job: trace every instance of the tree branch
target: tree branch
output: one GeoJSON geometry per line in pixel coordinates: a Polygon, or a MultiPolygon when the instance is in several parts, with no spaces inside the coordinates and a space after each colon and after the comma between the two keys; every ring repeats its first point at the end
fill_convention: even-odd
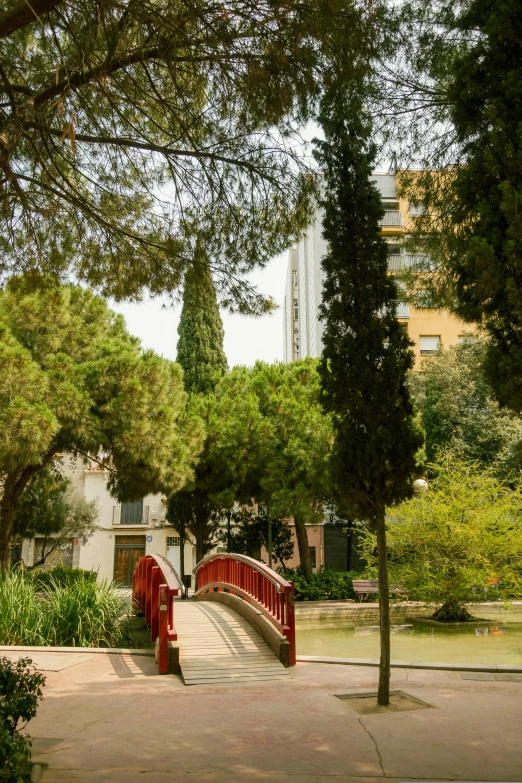
{"type": "Polygon", "coordinates": [[[20,2],[12,8],[0,14],[0,38],[7,37],[17,30],[32,23],[39,20],[40,16],[47,13],[62,2],[62,0],[29,0],[20,0],[20,2]]]}
{"type": "MultiPolygon", "coordinates": [[[[74,137],[76,141],[104,145],[111,145],[159,153],[166,157],[190,157],[198,159],[207,159],[221,162],[244,168],[261,176],[276,185],[277,181],[263,173],[251,162],[214,153],[197,150],[185,150],[148,143],[128,138],[121,138],[105,136],[97,136],[75,133],[74,137]]],[[[63,130],[46,127],[35,123],[24,123],[25,128],[31,128],[61,138],[63,134],[63,130]]]]}

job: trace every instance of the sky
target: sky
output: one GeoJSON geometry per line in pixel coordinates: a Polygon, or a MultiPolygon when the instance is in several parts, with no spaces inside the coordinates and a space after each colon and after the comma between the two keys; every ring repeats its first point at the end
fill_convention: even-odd
{"type": "MultiPolygon", "coordinates": [[[[265,294],[272,296],[279,308],[273,313],[258,318],[221,312],[224,328],[224,347],[230,367],[241,365],[251,366],[257,360],[262,360],[272,363],[283,359],[283,306],[288,258],[288,251],[272,260],[264,269],[253,272],[248,278],[265,294]]],[[[176,305],[164,304],[164,300],[158,298],[141,303],[110,302],[111,308],[124,316],[130,333],[140,338],[143,346],[152,349],[165,358],[176,360],[177,331],[181,310],[181,303],[176,305]]]]}

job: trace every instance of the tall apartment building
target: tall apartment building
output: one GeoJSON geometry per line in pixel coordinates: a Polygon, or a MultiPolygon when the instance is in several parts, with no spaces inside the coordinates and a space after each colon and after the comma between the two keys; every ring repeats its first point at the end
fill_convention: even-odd
{"type": "MultiPolygon", "coordinates": [[[[318,317],[318,310],[321,300],[323,275],[320,263],[326,252],[326,243],[322,236],[322,211],[318,208],[315,219],[295,248],[290,249],[284,308],[284,360],[288,362],[309,356],[318,357],[322,351],[322,325],[318,317]]],[[[440,346],[448,347],[457,343],[472,331],[469,326],[448,312],[423,306],[422,295],[419,295],[415,306],[404,303],[399,304],[398,318],[404,325],[413,341],[417,368],[424,357],[434,354],[440,346]]],[[[397,197],[395,173],[375,173],[372,178],[380,193],[385,212],[381,222],[382,232],[388,246],[388,267],[391,274],[399,272],[419,262],[419,257],[407,253],[402,245],[411,227],[411,221],[417,207],[397,197]]]]}

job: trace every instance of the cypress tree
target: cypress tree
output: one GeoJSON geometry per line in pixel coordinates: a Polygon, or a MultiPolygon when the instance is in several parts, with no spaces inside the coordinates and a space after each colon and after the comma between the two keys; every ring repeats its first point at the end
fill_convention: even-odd
{"type": "Polygon", "coordinates": [[[184,285],[183,306],[178,330],[177,361],[184,369],[184,384],[187,392],[206,394],[213,392],[220,378],[227,370],[227,361],[223,348],[224,330],[218,307],[215,288],[206,257],[200,252],[195,261],[186,272],[184,285]]]}
{"type": "MultiPolygon", "coordinates": [[[[189,394],[208,395],[213,393],[219,380],[228,371],[227,362],[223,347],[224,330],[217,302],[216,292],[206,255],[198,249],[193,263],[186,272],[184,284],[183,305],[178,331],[177,360],[184,370],[184,387],[189,394]]],[[[217,524],[216,507],[210,500],[206,486],[209,469],[205,459],[205,448],[195,471],[195,480],[190,486],[171,496],[168,503],[167,518],[176,528],[180,538],[180,571],[183,579],[185,571],[184,546],[188,530],[195,536],[197,561],[205,555],[217,524]]]]}
{"type": "Polygon", "coordinates": [[[323,406],[332,414],[335,438],[331,461],[333,495],[339,509],[366,521],[377,537],[381,644],[378,703],[386,706],[389,702],[390,656],[390,624],[385,515],[385,508],[411,495],[416,451],[423,441],[413,419],[413,409],[406,383],[406,374],[413,364],[410,340],[396,318],[398,292],[396,282],[387,274],[387,250],[379,228],[383,212],[379,193],[370,179],[376,150],[371,140],[371,123],[364,110],[363,99],[356,93],[334,88],[323,98],[319,120],[324,132],[325,141],[316,141],[316,157],[324,173],[324,237],[328,244],[328,251],[322,262],[325,280],[320,314],[324,324],[324,349],[320,365],[323,406]]]}

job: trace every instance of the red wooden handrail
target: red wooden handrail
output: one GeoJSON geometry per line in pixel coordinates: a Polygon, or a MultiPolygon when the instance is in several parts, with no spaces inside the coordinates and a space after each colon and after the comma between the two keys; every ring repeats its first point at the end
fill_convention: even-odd
{"type": "Polygon", "coordinates": [[[294,589],[293,583],[288,581],[264,564],[250,557],[237,554],[220,553],[210,555],[196,565],[197,587],[196,598],[212,589],[234,592],[259,610],[287,639],[290,644],[290,665],[296,664],[295,636],[294,589]]]}
{"type": "Polygon", "coordinates": [[[132,584],[132,594],[133,604],[145,617],[145,623],[150,626],[152,642],[159,638],[158,647],[158,666],[160,675],[168,672],[168,642],[178,640],[174,622],[174,596],[178,595],[180,588],[183,593],[184,588],[179,577],[168,560],[160,555],[148,554],[140,558],[134,570],[132,584]]]}

